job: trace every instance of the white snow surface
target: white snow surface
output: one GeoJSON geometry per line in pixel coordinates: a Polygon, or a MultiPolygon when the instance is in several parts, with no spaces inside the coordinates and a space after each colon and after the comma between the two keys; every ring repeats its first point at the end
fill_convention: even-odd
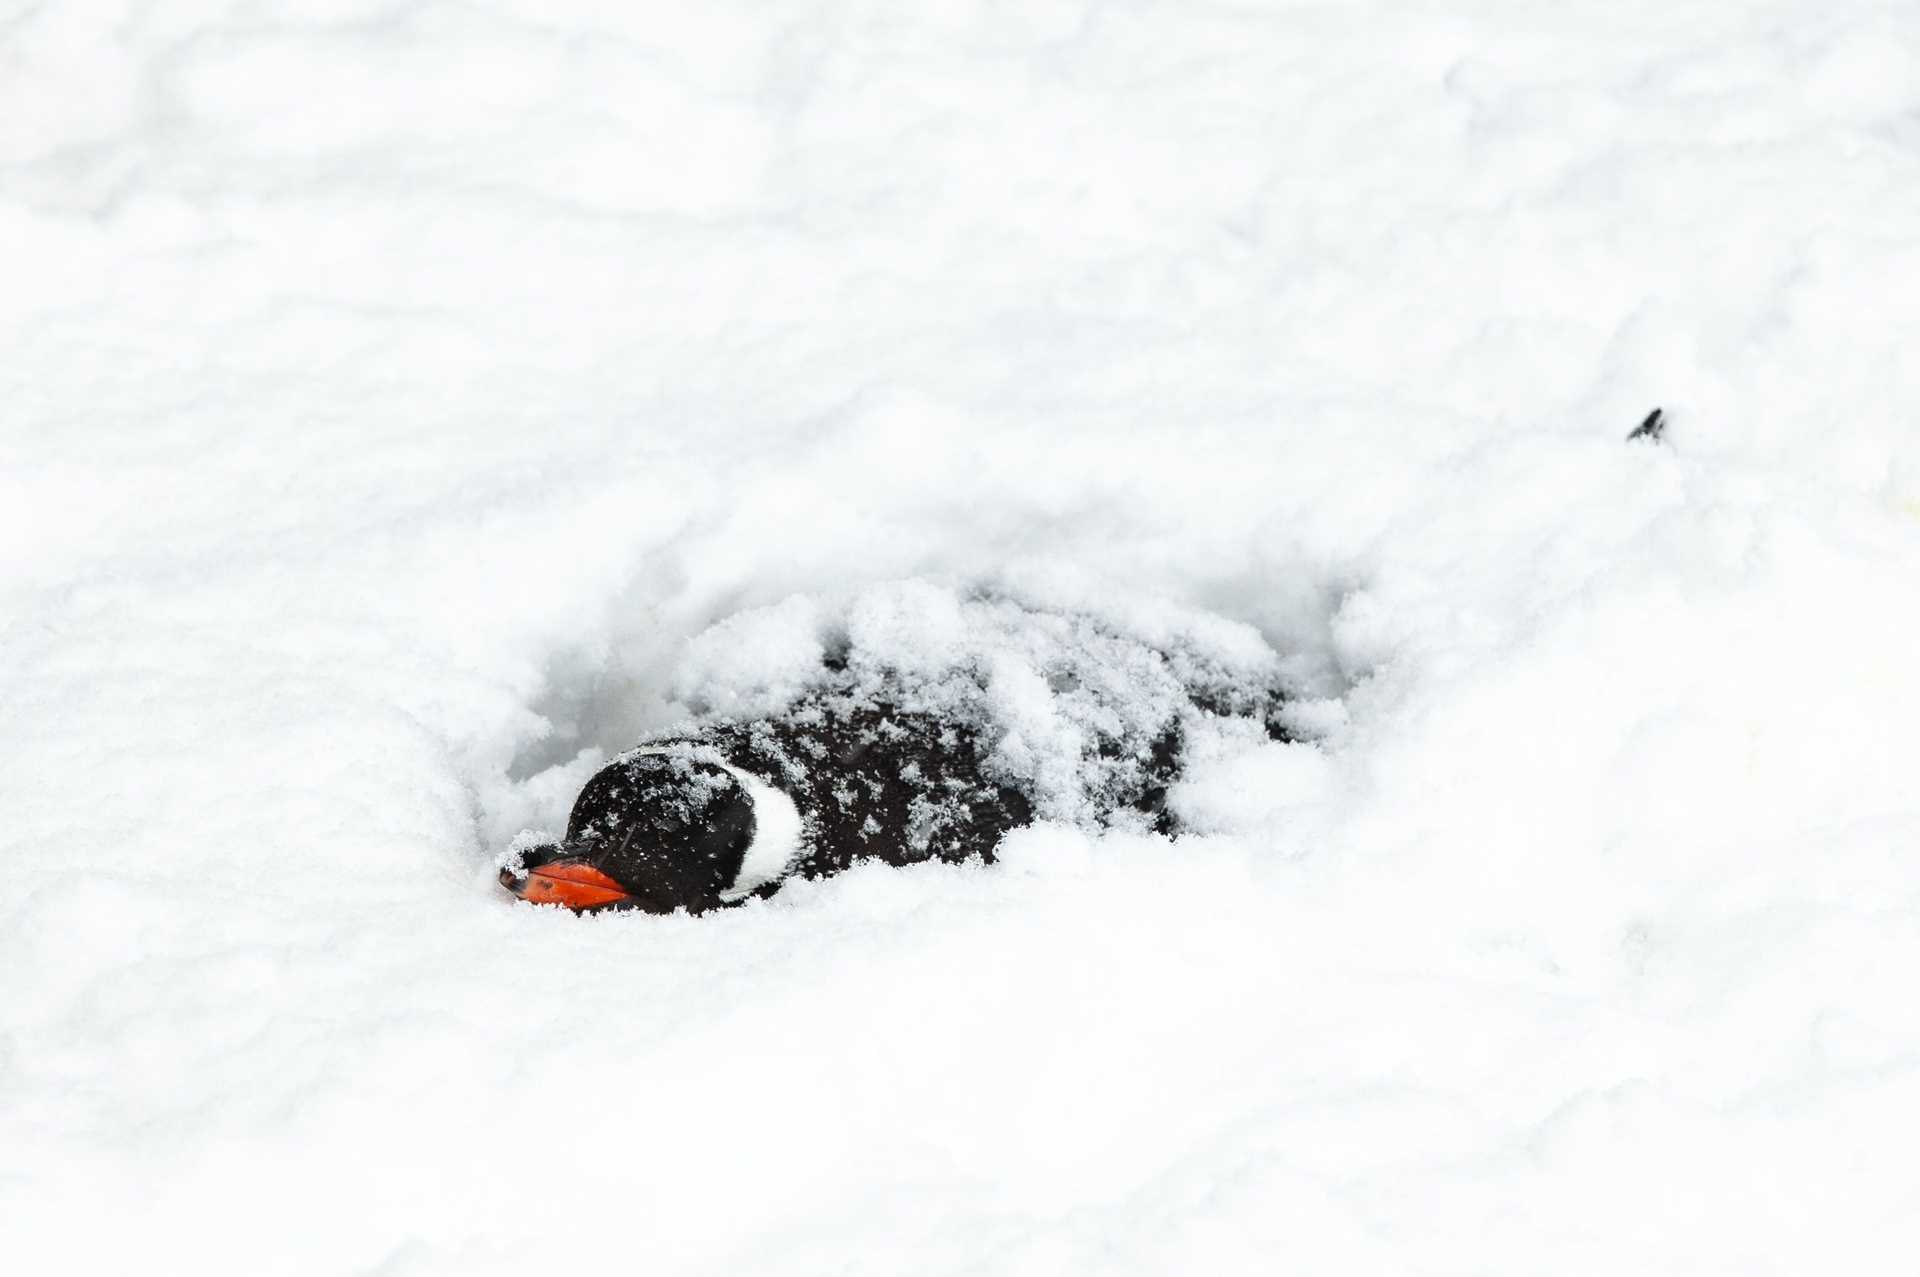
{"type": "Polygon", "coordinates": [[[225,1274],[1907,1273],[1920,1242],[1920,220],[1920,9],[1876,0],[871,3],[83,0],[0,4],[0,1226],[10,1272],[225,1274]],[[1196,833],[1174,840],[1046,822],[1015,835],[996,866],[867,867],[707,917],[575,916],[510,902],[491,875],[521,829],[556,827],[592,766],[721,688],[770,690],[817,660],[821,617],[868,614],[903,652],[950,656],[953,598],[980,584],[1145,631],[1209,615],[1288,661],[1301,744],[1220,738],[1175,796],[1196,833]],[[1655,403],[1673,417],[1665,445],[1622,440],[1655,403]]]}

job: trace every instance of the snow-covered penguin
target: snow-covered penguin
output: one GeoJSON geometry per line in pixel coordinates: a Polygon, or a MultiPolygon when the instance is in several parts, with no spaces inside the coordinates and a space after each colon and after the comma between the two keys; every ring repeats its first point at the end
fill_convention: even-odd
{"type": "Polygon", "coordinates": [[[860,625],[836,633],[804,680],[761,714],[702,715],[613,759],[580,790],[562,841],[532,847],[500,870],[501,884],[521,899],[581,910],[706,911],[769,895],[787,878],[825,876],[867,859],[900,866],[926,861],[990,860],[1007,833],[1036,819],[1171,833],[1178,825],[1167,798],[1195,732],[1281,736],[1279,660],[1244,627],[1229,627],[1230,644],[1194,642],[1191,634],[1128,635],[1104,620],[1035,610],[1001,599],[950,600],[962,638],[930,662],[911,627],[860,625]]]}

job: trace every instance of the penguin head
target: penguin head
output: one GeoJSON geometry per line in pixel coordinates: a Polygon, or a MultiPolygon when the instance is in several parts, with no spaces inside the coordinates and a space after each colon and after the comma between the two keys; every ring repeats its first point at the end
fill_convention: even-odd
{"type": "Polygon", "coordinates": [[[564,843],[538,847],[522,855],[523,874],[504,868],[499,878],[508,890],[525,901],[563,905],[578,912],[629,908],[665,914],[682,908],[694,914],[738,899],[743,868],[755,844],[755,782],[697,747],[665,747],[626,755],[604,768],[583,788],[572,810],[564,843]]]}

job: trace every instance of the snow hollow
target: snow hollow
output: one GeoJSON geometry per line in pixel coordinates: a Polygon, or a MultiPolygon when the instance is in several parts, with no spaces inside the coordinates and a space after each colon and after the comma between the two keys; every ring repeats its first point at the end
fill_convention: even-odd
{"type": "Polygon", "coordinates": [[[105,0],[0,13],[0,1233],[13,1272],[230,1274],[1905,1273],[1920,1250],[1920,998],[1920,19],[1920,10],[1864,0],[870,4],[105,0]],[[694,708],[775,693],[837,619],[864,615],[905,660],[940,656],[958,603],[983,591],[1150,632],[1187,628],[1285,663],[1296,738],[1213,740],[1173,795],[1191,831],[1176,839],[1049,819],[1013,835],[995,866],[866,867],[703,917],[576,916],[514,904],[492,877],[516,834],[555,825],[596,760],[694,708]],[[1659,404],[1665,440],[1624,439],[1659,404]]]}

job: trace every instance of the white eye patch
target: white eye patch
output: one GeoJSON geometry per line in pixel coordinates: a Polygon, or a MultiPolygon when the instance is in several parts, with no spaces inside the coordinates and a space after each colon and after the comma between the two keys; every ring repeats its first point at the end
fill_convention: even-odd
{"type": "Polygon", "coordinates": [[[791,798],[780,790],[737,768],[726,766],[728,770],[747,792],[752,802],[755,823],[754,836],[743,858],[740,870],[732,886],[720,898],[729,903],[740,900],[761,886],[777,880],[787,872],[799,852],[803,827],[801,818],[791,798]]]}

